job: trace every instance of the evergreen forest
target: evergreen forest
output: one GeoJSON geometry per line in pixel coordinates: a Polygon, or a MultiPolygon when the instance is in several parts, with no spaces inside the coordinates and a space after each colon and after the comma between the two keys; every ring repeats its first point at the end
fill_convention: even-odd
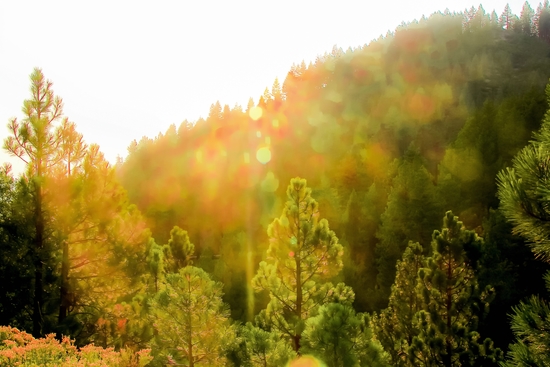
{"type": "Polygon", "coordinates": [[[550,4],[547,0],[534,8],[527,2],[518,16],[507,5],[501,13],[487,13],[481,5],[459,13],[440,12],[398,26],[394,31],[355,49],[334,48],[311,63],[292,64],[284,81],[278,80],[247,106],[212,104],[206,118],[170,126],[165,132],[130,143],[127,156],[109,164],[97,144],[87,144],[76,123],[63,114],[63,101],[39,67],[30,73],[28,97],[18,117],[9,120],[3,149],[25,164],[25,172],[16,176],[7,162],[0,171],[0,366],[319,366],[334,367],[385,366],[550,366],[550,4]]]}

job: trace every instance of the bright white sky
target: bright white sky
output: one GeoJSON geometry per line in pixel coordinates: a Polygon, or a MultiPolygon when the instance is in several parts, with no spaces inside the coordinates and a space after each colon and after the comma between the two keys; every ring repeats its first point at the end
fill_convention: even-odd
{"type": "MultiPolygon", "coordinates": [[[[88,143],[98,143],[108,159],[113,163],[117,155],[125,157],[129,143],[144,136],[153,137],[173,124],[177,126],[185,119],[191,121],[207,116],[210,105],[217,100],[232,107],[237,103],[245,107],[250,96],[256,101],[266,87],[271,87],[276,76],[282,83],[292,63],[313,61],[317,55],[330,51],[335,44],[345,49],[362,45],[395,28],[403,21],[410,21],[446,8],[457,12],[480,4],[470,0],[392,1],[350,0],[316,1],[286,0],[269,1],[222,0],[216,1],[191,0],[169,1],[31,1],[0,1],[0,141],[8,135],[7,124],[11,117],[21,117],[22,102],[29,97],[29,75],[35,67],[41,67],[47,79],[52,80],[55,93],[64,99],[66,117],[76,123],[88,143]]],[[[482,5],[489,14],[494,8],[500,16],[507,0],[485,0],[482,5]]],[[[510,5],[513,12],[519,16],[523,0],[511,0],[510,5]]],[[[0,155],[0,163],[8,159],[3,149],[0,155]]]]}

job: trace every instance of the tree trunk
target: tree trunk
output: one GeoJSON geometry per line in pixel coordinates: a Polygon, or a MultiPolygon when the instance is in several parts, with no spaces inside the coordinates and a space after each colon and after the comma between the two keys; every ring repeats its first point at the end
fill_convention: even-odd
{"type": "Polygon", "coordinates": [[[61,325],[66,318],[68,314],[68,310],[70,303],[70,301],[68,297],[69,293],[68,279],[69,271],[69,248],[68,243],[65,239],[63,242],[62,261],[61,277],[60,296],[60,304],[58,320],[58,324],[61,325]]]}
{"type": "MultiPolygon", "coordinates": [[[[42,209],[42,196],[41,183],[36,181],[35,182],[35,233],[35,259],[34,263],[35,271],[34,297],[33,304],[33,313],[32,317],[33,325],[33,336],[37,338],[42,336],[42,312],[41,308],[43,303],[43,264],[44,232],[44,223],[42,209]]],[[[40,180],[40,176],[34,179],[36,180],[40,180]]]]}
{"type": "Polygon", "coordinates": [[[446,346],[446,350],[445,367],[452,367],[452,356],[451,331],[452,324],[451,322],[452,294],[452,289],[449,283],[452,277],[452,256],[449,252],[448,266],[447,273],[447,287],[446,291],[447,295],[446,305],[447,315],[446,325],[447,327],[446,346]]]}
{"type": "MultiPolygon", "coordinates": [[[[302,320],[302,304],[303,300],[302,293],[301,272],[301,268],[300,255],[298,250],[295,256],[296,256],[296,315],[298,320],[302,320]]],[[[299,332],[293,337],[294,341],[294,348],[295,352],[299,354],[301,334],[301,332],[299,332]]]]}
{"type": "MultiPolygon", "coordinates": [[[[192,314],[191,306],[191,302],[189,299],[188,316],[187,314],[188,320],[188,327],[189,331],[187,336],[188,348],[188,353],[189,367],[194,367],[193,345],[192,338],[192,321],[191,312],[192,314]]],[[[191,292],[190,278],[187,278],[188,284],[188,294],[190,298],[191,292]]]]}

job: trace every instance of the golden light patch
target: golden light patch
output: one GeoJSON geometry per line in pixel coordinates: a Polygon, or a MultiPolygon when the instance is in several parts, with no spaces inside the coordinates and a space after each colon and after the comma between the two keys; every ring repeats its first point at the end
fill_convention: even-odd
{"type": "Polygon", "coordinates": [[[257,160],[261,163],[264,164],[268,163],[271,159],[271,152],[268,147],[264,147],[257,150],[256,156],[257,160]]]}
{"type": "Polygon", "coordinates": [[[248,163],[246,164],[250,163],[250,154],[247,152],[245,152],[244,155],[244,163],[248,163]]]}
{"type": "Polygon", "coordinates": [[[304,356],[296,359],[292,361],[288,364],[288,367],[325,367],[326,365],[314,357],[312,356],[304,356]]]}
{"type": "Polygon", "coordinates": [[[249,115],[252,120],[256,121],[262,117],[263,111],[261,107],[255,106],[256,107],[251,107],[249,111],[249,115]]]}
{"type": "Polygon", "coordinates": [[[277,119],[273,119],[272,121],[272,125],[274,128],[278,128],[279,126],[279,120],[277,119]]]}
{"type": "Polygon", "coordinates": [[[261,138],[262,134],[261,131],[257,131],[256,134],[257,137],[260,138],[261,138]]]}

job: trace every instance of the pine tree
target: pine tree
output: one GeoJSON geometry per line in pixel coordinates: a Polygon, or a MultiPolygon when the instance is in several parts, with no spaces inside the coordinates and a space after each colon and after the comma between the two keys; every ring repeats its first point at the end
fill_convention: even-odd
{"type": "Polygon", "coordinates": [[[344,239],[347,244],[343,271],[346,283],[356,291],[355,309],[359,311],[371,311],[376,308],[376,300],[373,294],[377,275],[375,250],[376,246],[376,231],[380,224],[380,215],[384,212],[385,196],[384,190],[379,189],[374,182],[365,193],[354,191],[350,194],[343,220],[344,224],[344,239]]]}
{"type": "Polygon", "coordinates": [[[490,22],[491,26],[498,26],[499,22],[499,19],[497,14],[495,10],[493,10],[490,16],[490,22]]]}
{"type": "Polygon", "coordinates": [[[263,93],[262,97],[264,101],[266,104],[273,100],[274,98],[273,94],[270,92],[268,87],[266,87],[263,93]]]}
{"type": "Polygon", "coordinates": [[[550,6],[548,0],[545,0],[543,6],[539,7],[540,11],[537,9],[536,25],[537,33],[538,37],[544,40],[548,43],[550,43],[550,6]]]}
{"type": "MultiPolygon", "coordinates": [[[[73,203],[75,198],[65,196],[72,191],[71,189],[80,184],[78,176],[82,173],[82,166],[86,153],[87,146],[84,142],[82,134],[77,131],[74,123],[64,119],[62,123],[57,129],[57,133],[59,142],[59,149],[56,153],[59,158],[56,165],[53,168],[53,181],[55,186],[57,186],[57,190],[52,190],[53,195],[58,194],[64,195],[62,201],[73,203]]],[[[65,320],[68,314],[69,307],[71,306],[70,296],[69,275],[71,265],[70,262],[70,252],[68,238],[69,234],[72,229],[72,222],[76,219],[71,215],[72,210],[59,210],[54,220],[58,233],[58,238],[61,240],[62,252],[60,286],[60,301],[58,319],[58,324],[62,324],[65,320]]]]}
{"type": "MultiPolygon", "coordinates": [[[[165,272],[165,255],[163,246],[158,245],[155,241],[151,238],[148,244],[148,252],[146,260],[148,267],[148,274],[147,274],[150,278],[153,285],[152,289],[147,291],[156,294],[159,290],[160,285],[164,278],[165,272]]],[[[145,282],[149,283],[148,281],[145,282]]]]}
{"type": "Polygon", "coordinates": [[[381,301],[380,305],[386,306],[391,287],[394,282],[396,271],[395,266],[398,259],[400,259],[407,246],[409,241],[418,242],[422,245],[429,243],[433,229],[440,223],[441,204],[431,175],[424,166],[419,152],[414,148],[409,148],[403,159],[399,164],[396,176],[393,180],[386,209],[381,218],[381,225],[377,235],[379,242],[376,247],[378,272],[377,281],[381,301]]]}
{"type": "MultiPolygon", "coordinates": [[[[16,180],[6,171],[1,171],[0,176],[0,274],[2,274],[2,292],[0,292],[0,325],[9,325],[22,330],[32,330],[32,311],[33,299],[32,295],[34,275],[33,226],[33,209],[32,182],[23,179],[16,180]]],[[[53,266],[52,262],[48,262],[47,266],[53,266]]]]}
{"type": "Polygon", "coordinates": [[[320,305],[332,297],[340,297],[338,293],[331,284],[324,281],[338,274],[342,267],[343,250],[334,232],[330,230],[327,220],[319,218],[318,204],[311,196],[311,189],[306,186],[306,180],[294,177],[287,189],[287,201],[281,217],[274,220],[268,228],[269,244],[266,261],[261,262],[257,273],[252,282],[256,291],[269,291],[270,301],[262,315],[267,321],[269,325],[291,340],[294,351],[299,352],[301,345],[301,336],[307,319],[315,315],[320,305]]]}
{"type": "Polygon", "coordinates": [[[163,247],[165,252],[164,259],[166,269],[171,272],[176,273],[182,268],[192,264],[191,258],[194,253],[194,246],[190,241],[187,231],[184,230],[177,226],[174,226],[170,233],[170,238],[167,244],[163,247]]]}
{"type": "Polygon", "coordinates": [[[223,346],[230,341],[234,332],[229,323],[229,311],[222,301],[222,284],[211,280],[209,275],[199,268],[188,266],[175,273],[167,274],[165,286],[154,299],[152,305],[150,319],[155,329],[155,336],[153,340],[153,353],[158,360],[165,361],[169,364],[185,362],[189,366],[224,366],[223,346]]]}
{"type": "Polygon", "coordinates": [[[487,15],[482,5],[480,4],[473,17],[471,21],[472,23],[470,27],[470,29],[480,29],[486,26],[488,19],[487,20],[487,15]]]}
{"type": "Polygon", "coordinates": [[[211,121],[211,123],[217,123],[221,120],[222,116],[222,109],[221,105],[219,101],[215,101],[217,102],[213,104],[211,104],[208,117],[207,119],[211,121]]]}
{"type": "Polygon", "coordinates": [[[283,98],[283,94],[282,91],[278,78],[275,78],[274,82],[272,87],[271,94],[276,102],[280,102],[283,98]]]}
{"type": "Polygon", "coordinates": [[[410,242],[403,255],[402,260],[397,261],[396,270],[396,278],[391,290],[388,307],[382,311],[378,317],[374,317],[373,321],[377,338],[391,357],[391,362],[393,366],[406,366],[408,362],[408,350],[414,337],[418,336],[418,329],[414,321],[414,317],[422,308],[422,300],[417,291],[418,281],[418,271],[426,266],[426,260],[424,255],[422,246],[417,243],[410,242]]]}
{"type": "Polygon", "coordinates": [[[364,315],[356,314],[350,304],[334,303],[328,303],[319,308],[318,315],[306,320],[306,327],[303,335],[304,339],[304,352],[317,356],[330,367],[364,366],[389,366],[386,354],[378,341],[372,338],[373,334],[369,324],[369,319],[364,315]]]}
{"type": "Polygon", "coordinates": [[[512,29],[513,23],[513,14],[510,7],[508,3],[507,3],[500,17],[500,23],[503,28],[507,30],[508,30],[512,29]]]}
{"type": "Polygon", "coordinates": [[[501,351],[493,348],[491,339],[485,339],[481,344],[476,330],[478,314],[484,310],[491,298],[491,289],[479,290],[474,270],[477,265],[469,254],[479,253],[483,241],[472,231],[466,230],[461,222],[450,211],[445,214],[443,230],[434,232],[432,244],[433,256],[427,259],[427,267],[419,270],[419,291],[423,299],[423,309],[415,315],[419,333],[412,341],[409,351],[410,362],[425,366],[470,366],[479,365],[488,366],[497,362],[501,357],[501,351]]]}
{"type": "MultiPolygon", "coordinates": [[[[513,308],[513,312],[511,326],[517,338],[516,342],[510,345],[509,358],[503,366],[510,367],[523,367],[538,366],[542,367],[550,365],[550,335],[548,331],[550,328],[550,304],[537,296],[532,296],[527,300],[522,302],[517,306],[513,308]]],[[[550,276],[546,275],[547,287],[550,291],[550,276]]]]}
{"type": "Polygon", "coordinates": [[[19,158],[28,165],[27,174],[33,183],[34,207],[34,229],[35,233],[34,246],[34,293],[32,317],[33,321],[33,336],[38,337],[42,335],[44,299],[43,295],[44,285],[44,272],[45,244],[48,239],[46,231],[45,215],[43,205],[44,198],[43,187],[46,172],[54,163],[55,154],[60,143],[59,139],[54,130],[55,124],[61,117],[63,113],[63,104],[62,99],[54,95],[51,82],[45,78],[41,70],[36,68],[30,76],[31,84],[31,99],[24,101],[23,112],[25,117],[21,122],[15,118],[9,121],[8,128],[12,135],[5,139],[4,147],[10,154],[19,158]]]}
{"type": "Polygon", "coordinates": [[[253,98],[249,98],[249,100],[247,104],[247,111],[250,111],[251,108],[255,106],[253,98]]]}
{"type": "Polygon", "coordinates": [[[62,276],[60,280],[61,297],[60,301],[57,332],[64,335],[78,333],[79,337],[78,343],[87,342],[86,338],[93,337],[94,324],[101,314],[119,301],[118,298],[134,292],[133,286],[143,271],[141,263],[144,245],[148,242],[149,233],[145,228],[143,220],[137,208],[128,203],[125,192],[116,179],[114,170],[101,154],[97,145],[92,145],[86,152],[84,159],[71,166],[71,177],[67,176],[68,170],[63,163],[61,173],[50,177],[44,186],[48,201],[44,204],[51,216],[50,226],[62,248],[62,276]],[[78,331],[83,327],[87,332],[78,331]]]}
{"type": "Polygon", "coordinates": [[[479,333],[491,338],[497,347],[504,349],[513,342],[514,336],[509,323],[502,320],[509,320],[510,310],[520,302],[533,294],[539,293],[545,286],[543,276],[550,267],[545,263],[535,259],[525,241],[522,237],[512,234],[512,226],[506,219],[500,210],[490,210],[489,217],[484,220],[483,227],[484,244],[479,262],[479,266],[476,272],[481,290],[488,285],[495,287],[495,298],[491,303],[490,312],[479,319],[479,333]]]}
{"type": "Polygon", "coordinates": [[[255,326],[249,322],[240,329],[240,334],[244,342],[244,349],[245,359],[251,367],[277,367],[285,365],[297,355],[289,345],[282,340],[275,332],[267,331],[255,326]]]}
{"type": "Polygon", "coordinates": [[[522,32],[528,35],[533,35],[535,32],[533,21],[533,18],[535,14],[529,3],[526,1],[523,6],[520,14],[520,18],[521,28],[522,32]]]}
{"type": "MultiPolygon", "coordinates": [[[[550,212],[547,208],[546,199],[550,189],[546,183],[546,177],[550,177],[550,163],[548,159],[550,148],[550,110],[545,116],[540,130],[534,135],[534,140],[517,154],[513,161],[513,168],[508,168],[500,172],[497,177],[498,189],[498,196],[501,203],[500,208],[509,221],[514,225],[514,232],[524,237],[529,241],[534,253],[542,259],[548,261],[550,257],[550,241],[549,232],[546,228],[546,222],[550,220],[550,212]]],[[[546,88],[547,97],[550,102],[550,83],[546,88]]]]}
{"type": "MultiPolygon", "coordinates": [[[[543,261],[550,262],[550,231],[547,226],[550,219],[550,211],[548,207],[550,167],[550,109],[544,117],[541,128],[534,136],[534,140],[517,154],[513,161],[513,168],[508,168],[500,172],[497,177],[500,208],[508,220],[512,223],[514,232],[526,238],[534,254],[543,261]]],[[[550,341],[547,337],[550,317],[550,308],[547,302],[536,295],[515,308],[512,318],[512,327],[517,340],[510,347],[509,359],[505,365],[509,366],[546,366],[550,364],[550,341]]],[[[550,290],[550,272],[545,277],[548,289],[550,290]]],[[[546,88],[547,97],[550,102],[550,83],[546,88]]]]}

